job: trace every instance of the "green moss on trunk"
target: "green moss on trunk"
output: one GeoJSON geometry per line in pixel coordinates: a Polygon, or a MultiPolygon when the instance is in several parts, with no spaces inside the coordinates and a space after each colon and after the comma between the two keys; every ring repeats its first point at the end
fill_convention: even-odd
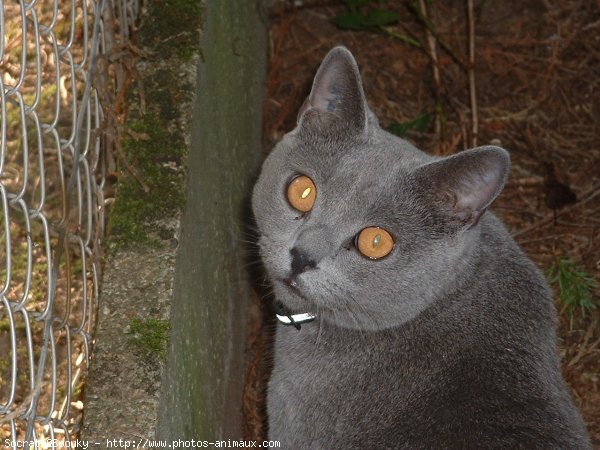
{"type": "Polygon", "coordinates": [[[139,181],[129,173],[124,173],[118,186],[117,199],[110,215],[110,229],[111,243],[115,246],[136,243],[153,243],[153,236],[161,236],[163,231],[160,225],[160,219],[166,218],[178,213],[184,205],[183,183],[184,179],[182,166],[186,155],[186,148],[180,132],[168,132],[164,130],[165,125],[155,115],[147,114],[141,119],[131,123],[130,127],[138,139],[129,138],[123,142],[125,156],[139,177],[139,181]]]}
{"type": "Polygon", "coordinates": [[[173,238],[174,230],[171,218],[178,217],[184,205],[186,146],[183,136],[182,119],[190,111],[180,106],[191,98],[194,87],[187,84],[180,71],[185,62],[192,56],[200,51],[200,30],[202,18],[202,2],[195,0],[155,0],[147,3],[147,9],[138,34],[141,47],[152,48],[152,52],[144,55],[145,62],[152,70],[145,70],[141,85],[131,92],[129,100],[131,106],[127,125],[132,135],[121,143],[125,154],[120,157],[126,158],[133,171],[127,170],[121,164],[115,204],[111,208],[109,216],[110,250],[142,244],[153,245],[162,240],[173,238]],[[138,91],[143,86],[146,102],[145,112],[140,111],[138,91]]]}

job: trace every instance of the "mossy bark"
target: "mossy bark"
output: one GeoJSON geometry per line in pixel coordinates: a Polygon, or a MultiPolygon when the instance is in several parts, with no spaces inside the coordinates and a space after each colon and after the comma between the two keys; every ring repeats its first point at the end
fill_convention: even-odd
{"type": "Polygon", "coordinates": [[[244,265],[243,231],[253,176],[258,168],[261,150],[262,101],[265,66],[265,30],[255,1],[209,0],[206,4],[205,27],[201,45],[203,57],[199,65],[197,94],[188,164],[187,206],[182,222],[171,319],[172,325],[169,355],[162,391],[157,437],[162,440],[241,438],[241,404],[246,316],[249,294],[244,265]]]}

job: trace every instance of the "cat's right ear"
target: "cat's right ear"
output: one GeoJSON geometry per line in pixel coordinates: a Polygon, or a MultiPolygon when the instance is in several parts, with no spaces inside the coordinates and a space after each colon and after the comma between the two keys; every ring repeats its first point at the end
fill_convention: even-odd
{"type": "Polygon", "coordinates": [[[351,52],[342,45],[331,50],[323,60],[314,79],[311,92],[298,113],[298,123],[301,127],[305,120],[309,122],[316,118],[326,122],[331,119],[338,121],[354,131],[361,132],[366,129],[368,121],[368,109],[357,64],[351,52]]]}

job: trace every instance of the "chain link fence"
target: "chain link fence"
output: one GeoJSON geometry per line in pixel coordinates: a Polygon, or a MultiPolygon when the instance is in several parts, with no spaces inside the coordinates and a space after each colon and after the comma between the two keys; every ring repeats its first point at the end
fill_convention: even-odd
{"type": "Polygon", "coordinates": [[[123,68],[119,69],[119,53],[128,43],[130,28],[138,13],[138,3],[134,0],[78,0],[13,1],[0,0],[0,390],[0,433],[3,445],[8,438],[15,449],[23,440],[36,443],[30,448],[45,448],[44,442],[68,442],[77,436],[82,417],[84,380],[90,358],[97,308],[105,218],[106,176],[110,166],[112,141],[107,124],[114,101],[123,91],[123,68]]]}

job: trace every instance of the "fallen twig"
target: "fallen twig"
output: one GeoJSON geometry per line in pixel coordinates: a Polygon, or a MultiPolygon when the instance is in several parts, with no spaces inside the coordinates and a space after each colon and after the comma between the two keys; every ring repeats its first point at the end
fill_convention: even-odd
{"type": "Polygon", "coordinates": [[[429,31],[440,45],[461,68],[467,72],[468,68],[464,62],[452,48],[440,37],[432,23],[428,18],[423,15],[422,11],[418,8],[411,2],[409,2],[409,6],[418,19],[429,31]]]}
{"type": "MultiPolygon", "coordinates": [[[[436,109],[434,129],[437,136],[438,141],[440,141],[441,127],[440,117],[441,101],[441,86],[440,73],[435,39],[430,29],[426,27],[426,36],[428,47],[430,57],[432,61],[432,70],[435,87],[436,103],[436,109]]],[[[428,14],[425,0],[419,0],[419,7],[424,17],[428,19],[428,14]]]]}
{"type": "Polygon", "coordinates": [[[476,93],[475,74],[475,23],[473,7],[473,0],[467,0],[468,31],[469,47],[469,64],[468,69],[469,89],[469,93],[471,109],[471,119],[472,123],[471,134],[471,146],[476,148],[478,137],[478,117],[476,93]]]}
{"type": "MultiPolygon", "coordinates": [[[[567,369],[568,368],[575,366],[580,360],[584,355],[589,354],[588,347],[588,343],[597,328],[598,322],[596,318],[589,327],[584,337],[584,339],[578,350],[577,354],[571,359],[567,365],[567,369]]],[[[595,347],[599,343],[600,339],[593,343],[591,347],[595,347]]]]}

